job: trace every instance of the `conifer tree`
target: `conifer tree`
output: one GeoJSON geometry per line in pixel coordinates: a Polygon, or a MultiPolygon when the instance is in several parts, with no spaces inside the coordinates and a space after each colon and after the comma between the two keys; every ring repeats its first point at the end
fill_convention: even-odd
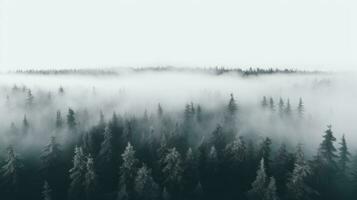
{"type": "Polygon", "coordinates": [[[159,195],[159,187],[155,182],[151,175],[151,170],[146,167],[146,165],[143,165],[142,167],[138,169],[137,175],[135,179],[135,185],[134,187],[136,194],[137,199],[146,200],[154,200],[158,199],[159,195]]]}
{"type": "Polygon", "coordinates": [[[75,112],[70,108],[68,109],[67,120],[67,124],[70,130],[71,128],[72,130],[76,128],[77,123],[75,117],[75,112]]]}
{"type": "Polygon", "coordinates": [[[22,126],[22,130],[24,135],[28,135],[27,134],[30,128],[29,122],[28,121],[26,115],[24,115],[22,126]]]}
{"type": "Polygon", "coordinates": [[[286,107],[285,108],[284,113],[289,116],[291,113],[291,108],[290,101],[291,100],[287,99],[286,107]]]}
{"type": "Polygon", "coordinates": [[[0,169],[1,184],[7,186],[14,192],[18,192],[21,178],[20,176],[24,167],[22,160],[20,160],[16,153],[15,154],[14,150],[11,146],[7,148],[7,158],[4,164],[0,169]]]}
{"type": "Polygon", "coordinates": [[[279,100],[278,107],[280,117],[282,117],[284,113],[284,102],[282,98],[280,96],[279,100]]]}
{"type": "Polygon", "coordinates": [[[86,158],[81,147],[75,147],[75,154],[73,160],[73,167],[69,170],[71,183],[70,181],[70,185],[69,192],[68,194],[69,200],[81,200],[85,199],[85,188],[84,186],[86,170],[86,158]]]}
{"type": "Polygon", "coordinates": [[[177,148],[173,148],[168,150],[168,152],[165,157],[164,162],[164,167],[162,170],[165,178],[164,183],[170,193],[175,194],[175,198],[177,197],[176,195],[179,195],[181,179],[182,179],[182,171],[183,173],[182,166],[182,162],[180,153],[175,149],[177,148]]]}
{"type": "Polygon", "coordinates": [[[197,105],[196,119],[198,123],[201,123],[203,121],[202,110],[201,106],[199,105],[197,105]]]}
{"type": "Polygon", "coordinates": [[[269,105],[268,104],[266,96],[263,96],[263,101],[262,99],[261,105],[264,109],[265,108],[269,105]]]}
{"type": "Polygon", "coordinates": [[[303,117],[304,113],[304,105],[302,99],[303,98],[299,98],[299,101],[297,109],[298,113],[298,115],[301,119],[303,117]]]}
{"type": "Polygon", "coordinates": [[[163,109],[160,103],[158,105],[157,115],[158,114],[159,119],[161,119],[163,116],[163,109]]]}
{"type": "Polygon", "coordinates": [[[264,159],[265,169],[269,171],[270,169],[269,170],[271,159],[271,155],[270,157],[271,151],[271,143],[272,143],[270,138],[268,137],[267,136],[261,144],[261,146],[259,152],[259,157],[264,159]]]}
{"type": "Polygon", "coordinates": [[[183,191],[188,197],[192,197],[196,186],[198,182],[199,178],[198,169],[198,164],[196,160],[196,158],[191,148],[189,148],[186,153],[186,155],[185,159],[183,163],[183,170],[182,179],[183,191]]]}
{"type": "Polygon", "coordinates": [[[276,184],[274,177],[270,177],[270,180],[265,192],[263,200],[277,200],[279,199],[277,195],[277,191],[276,184]]]}
{"type": "Polygon", "coordinates": [[[274,101],[272,97],[270,97],[269,102],[269,107],[271,111],[275,111],[275,105],[274,101]]]}
{"type": "Polygon", "coordinates": [[[256,174],[256,177],[253,183],[252,184],[252,188],[248,191],[247,196],[248,194],[249,199],[256,200],[263,200],[266,193],[267,177],[265,170],[264,158],[262,158],[260,162],[259,168],[256,174]]]}
{"type": "Polygon", "coordinates": [[[125,188],[125,192],[127,197],[129,198],[133,198],[134,188],[134,183],[136,172],[137,165],[138,161],[136,157],[135,156],[135,151],[133,147],[130,143],[128,143],[124,152],[121,156],[123,161],[121,166],[120,168],[120,172],[119,187],[121,194],[124,187],[125,188]]]}
{"type": "Polygon", "coordinates": [[[85,187],[86,200],[94,200],[98,199],[97,176],[94,167],[94,163],[93,159],[90,154],[87,158],[86,166],[86,170],[84,183],[85,187]]]}
{"type": "Polygon", "coordinates": [[[34,101],[34,95],[33,97],[32,93],[30,89],[27,90],[26,99],[26,104],[29,108],[30,107],[33,105],[34,101]]]}
{"type": "Polygon", "coordinates": [[[63,124],[63,120],[61,114],[62,113],[58,110],[56,114],[56,128],[58,129],[62,128],[63,124]]]}
{"type": "Polygon", "coordinates": [[[305,160],[303,151],[302,150],[300,143],[297,148],[297,150],[295,154],[295,162],[293,171],[287,182],[287,198],[290,200],[308,200],[314,191],[307,185],[306,181],[307,177],[311,174],[311,170],[309,166],[305,160]]]}
{"type": "Polygon", "coordinates": [[[44,182],[44,183],[42,195],[43,195],[43,200],[52,200],[51,193],[52,191],[47,181],[44,182]]]}
{"type": "Polygon", "coordinates": [[[343,134],[341,141],[340,145],[341,145],[339,149],[339,159],[338,161],[340,172],[345,175],[346,172],[348,168],[348,165],[350,161],[350,155],[351,155],[348,149],[345,137],[343,134]]]}

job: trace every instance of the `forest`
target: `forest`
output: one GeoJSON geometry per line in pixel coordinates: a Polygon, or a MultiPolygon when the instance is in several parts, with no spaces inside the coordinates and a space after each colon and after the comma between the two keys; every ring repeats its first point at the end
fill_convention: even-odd
{"type": "MultiPolygon", "coordinates": [[[[112,90],[118,83],[100,85],[102,80],[90,81],[84,78],[84,88],[75,81],[62,85],[61,80],[52,77],[44,79],[38,78],[44,74],[34,75],[38,85],[26,85],[28,73],[18,72],[22,78],[15,84],[11,81],[0,82],[1,107],[0,134],[0,199],[9,200],[31,199],[36,200],[176,200],[238,200],[296,200],[357,199],[357,154],[354,154],[354,147],[350,147],[349,133],[343,134],[335,132],[334,121],[322,120],[317,123],[317,115],[313,115],[315,102],[304,92],[290,96],[283,92],[278,96],[271,92],[254,92],[255,99],[244,100],[244,94],[234,89],[220,93],[213,91],[230,82],[231,76],[221,78],[213,77],[215,88],[207,83],[205,87],[187,85],[199,88],[201,97],[179,98],[181,91],[186,92],[190,90],[177,87],[185,81],[181,76],[175,88],[170,82],[167,90],[161,87],[160,94],[166,92],[172,94],[164,98],[155,97],[158,91],[150,90],[143,86],[144,90],[132,85],[112,90]],[[147,92],[145,98],[136,95],[138,91],[147,92]],[[54,79],[52,83],[43,80],[54,79]]],[[[304,76],[299,82],[308,82],[313,84],[311,93],[315,95],[317,90],[330,92],[329,88],[335,83],[328,77],[316,77],[314,72],[285,77],[290,80],[304,76]]],[[[289,86],[289,91],[300,92],[295,82],[289,86]]],[[[248,82],[256,79],[249,78],[241,81],[248,82]]],[[[73,80],[79,77],[68,77],[73,80]]],[[[273,79],[280,78],[274,75],[273,79]]]]}

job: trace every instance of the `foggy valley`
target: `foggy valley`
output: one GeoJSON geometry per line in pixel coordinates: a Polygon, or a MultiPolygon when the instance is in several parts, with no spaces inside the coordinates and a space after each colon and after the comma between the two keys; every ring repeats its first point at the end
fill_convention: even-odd
{"type": "MultiPolygon", "coordinates": [[[[15,187],[23,192],[14,196],[19,199],[29,195],[32,199],[41,199],[41,190],[50,191],[52,199],[107,199],[225,199],[259,199],[254,180],[259,182],[265,167],[264,176],[275,177],[275,180],[267,178],[267,191],[277,192],[281,199],[298,199],[293,192],[297,192],[306,200],[307,196],[317,199],[340,194],[340,190],[326,191],[327,186],[318,184],[319,163],[320,155],[325,156],[325,143],[322,136],[332,131],[334,137],[332,147],[327,147],[333,156],[342,155],[341,140],[343,135],[347,143],[346,158],[341,185],[353,180],[356,165],[353,161],[357,147],[357,128],[354,124],[357,109],[356,74],[339,72],[252,70],[196,69],[155,68],[151,69],[97,71],[93,70],[52,70],[3,72],[0,76],[0,158],[2,177],[7,182],[1,191],[11,199],[15,187]],[[309,167],[307,174],[296,171],[298,167],[309,167]],[[220,181],[232,183],[222,189],[220,181]],[[301,178],[300,183],[291,182],[294,178],[301,178]],[[299,191],[294,191],[291,187],[304,187],[299,191]],[[311,191],[307,192],[304,184],[308,185],[311,191]]],[[[352,199],[354,193],[346,186],[343,194],[352,199]]],[[[341,157],[333,160],[340,174],[341,157]]],[[[321,170],[321,173],[335,173],[321,170]]]]}

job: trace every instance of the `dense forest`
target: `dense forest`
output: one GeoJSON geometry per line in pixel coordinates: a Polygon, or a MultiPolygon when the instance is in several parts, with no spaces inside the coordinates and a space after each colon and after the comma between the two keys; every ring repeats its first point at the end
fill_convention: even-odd
{"type": "MultiPolygon", "coordinates": [[[[334,127],[326,123],[326,128],[313,134],[321,136],[319,144],[313,150],[301,140],[291,138],[295,135],[310,133],[312,119],[307,115],[308,111],[303,98],[294,99],[264,96],[254,103],[254,110],[241,103],[235,93],[225,96],[224,102],[215,107],[209,107],[204,103],[189,101],[175,112],[162,102],[157,102],[154,108],[147,108],[140,113],[127,111],[118,113],[112,104],[105,105],[91,104],[87,105],[85,99],[99,97],[100,91],[94,87],[89,91],[90,95],[79,100],[84,106],[73,108],[68,99],[71,94],[70,89],[60,86],[53,90],[34,89],[24,85],[0,86],[0,92],[4,98],[0,134],[0,189],[1,199],[8,200],[30,199],[57,200],[155,200],[201,200],[220,199],[275,200],[280,199],[293,200],[312,199],[316,200],[337,199],[357,199],[357,163],[354,155],[349,149],[348,137],[335,138],[334,127]],[[250,112],[256,113],[273,126],[284,126],[291,132],[283,138],[278,135],[270,134],[271,130],[247,117],[250,112]],[[14,116],[12,112],[21,113],[14,116]]],[[[125,91],[119,91],[119,95],[124,95],[125,91]]]]}

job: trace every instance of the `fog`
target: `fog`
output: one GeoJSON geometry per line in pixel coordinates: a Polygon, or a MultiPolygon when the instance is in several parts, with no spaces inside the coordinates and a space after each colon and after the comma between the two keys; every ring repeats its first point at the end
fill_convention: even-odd
{"type": "MultiPolygon", "coordinates": [[[[314,150],[321,141],[321,137],[327,125],[331,125],[338,140],[344,133],[352,149],[357,148],[357,128],[354,124],[357,109],[356,74],[332,73],[281,75],[267,75],[242,77],[235,74],[215,75],[206,73],[182,71],[184,72],[156,72],[126,73],[110,76],[58,75],[30,75],[5,73],[0,75],[0,130],[2,149],[14,142],[9,139],[8,133],[12,122],[20,128],[25,114],[31,126],[31,135],[21,139],[23,144],[28,147],[35,147],[43,145],[53,133],[51,126],[55,123],[56,111],[60,110],[64,119],[68,108],[72,108],[79,116],[87,111],[87,127],[96,124],[102,111],[107,121],[114,112],[123,116],[142,117],[145,111],[151,116],[155,116],[159,102],[166,113],[175,116],[173,120],[179,123],[186,103],[200,104],[203,110],[215,113],[219,116],[229,100],[230,94],[233,93],[239,108],[239,118],[237,122],[239,129],[239,134],[246,135],[253,133],[262,138],[267,136],[275,138],[275,142],[304,143],[308,149],[314,150]],[[272,120],[272,115],[277,114],[277,109],[273,113],[262,110],[261,103],[263,96],[274,99],[276,107],[280,97],[285,101],[289,98],[294,114],[301,96],[305,105],[303,121],[291,120],[287,121],[279,118],[272,120]],[[13,89],[15,85],[21,90],[26,86],[26,91],[30,89],[34,98],[34,107],[30,109],[26,108],[26,93],[16,93],[13,89]],[[61,86],[64,90],[64,95],[57,92],[61,86]]],[[[212,127],[207,127],[207,131],[213,131],[216,124],[211,124],[212,127]]],[[[220,123],[218,117],[215,123],[220,123]]]]}

